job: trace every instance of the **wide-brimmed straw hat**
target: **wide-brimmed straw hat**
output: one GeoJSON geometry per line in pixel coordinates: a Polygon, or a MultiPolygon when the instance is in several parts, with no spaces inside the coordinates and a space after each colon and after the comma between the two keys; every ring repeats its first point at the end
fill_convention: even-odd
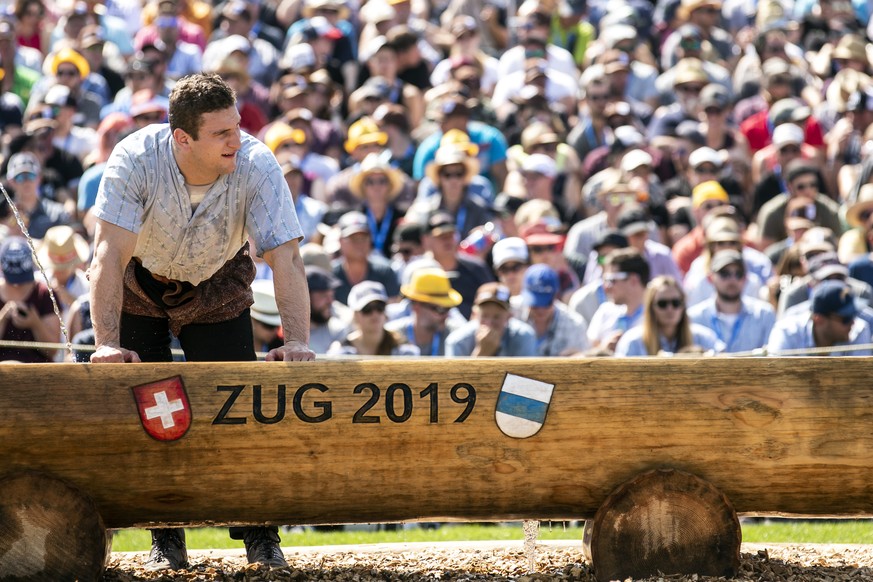
{"type": "Polygon", "coordinates": [[[866,184],[861,187],[857,201],[846,211],[846,220],[849,225],[853,227],[859,227],[864,226],[864,221],[861,220],[860,215],[866,211],[873,211],[873,184],[866,184]]]}
{"type": "Polygon", "coordinates": [[[394,199],[401,191],[404,185],[402,176],[400,171],[392,167],[384,157],[377,153],[372,153],[367,155],[360,165],[360,170],[350,179],[349,188],[352,194],[361,199],[365,198],[363,189],[365,177],[374,174],[384,174],[388,179],[390,186],[388,197],[389,201],[394,199]]]}
{"type": "Polygon", "coordinates": [[[90,246],[82,236],[78,234],[69,226],[61,225],[47,229],[37,255],[39,260],[43,267],[52,269],[67,268],[85,263],[90,255],[90,246]]]}
{"type": "Polygon", "coordinates": [[[338,11],[338,20],[343,20],[348,18],[350,11],[346,3],[341,0],[306,0],[301,10],[303,18],[311,18],[316,15],[316,11],[320,9],[330,9],[338,11]]]}
{"type": "Polygon", "coordinates": [[[461,164],[465,166],[466,172],[464,180],[468,183],[478,174],[480,169],[478,160],[470,156],[465,148],[454,145],[442,146],[436,151],[434,161],[429,164],[426,169],[426,175],[435,184],[439,184],[439,172],[440,168],[451,165],[461,164]]]}
{"type": "Polygon", "coordinates": [[[400,293],[412,301],[430,304],[448,308],[460,305],[463,299],[460,293],[452,288],[448,277],[445,271],[439,268],[421,268],[412,274],[409,284],[401,286],[400,293]]]}

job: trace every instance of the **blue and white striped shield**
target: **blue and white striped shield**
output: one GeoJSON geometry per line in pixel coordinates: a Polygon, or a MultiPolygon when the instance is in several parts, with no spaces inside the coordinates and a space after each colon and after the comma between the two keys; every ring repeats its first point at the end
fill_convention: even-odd
{"type": "Polygon", "coordinates": [[[517,375],[507,374],[504,380],[497,402],[495,414],[496,423],[502,432],[508,436],[515,438],[528,438],[536,434],[544,424],[555,385],[517,375]]]}

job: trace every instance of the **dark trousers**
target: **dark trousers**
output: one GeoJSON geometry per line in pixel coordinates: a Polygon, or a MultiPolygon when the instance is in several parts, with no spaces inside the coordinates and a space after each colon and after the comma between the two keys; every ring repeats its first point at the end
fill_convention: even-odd
{"type": "MultiPolygon", "coordinates": [[[[179,335],[179,339],[187,361],[256,361],[249,308],[242,313],[232,320],[211,324],[193,324],[183,327],[179,335]]],[[[120,331],[122,347],[136,352],[143,362],[165,362],[172,361],[170,346],[171,338],[167,319],[141,316],[122,313],[120,331]]],[[[245,532],[250,528],[232,527],[228,529],[231,539],[244,540],[245,532]]],[[[268,528],[277,533],[278,527],[268,528]]]]}

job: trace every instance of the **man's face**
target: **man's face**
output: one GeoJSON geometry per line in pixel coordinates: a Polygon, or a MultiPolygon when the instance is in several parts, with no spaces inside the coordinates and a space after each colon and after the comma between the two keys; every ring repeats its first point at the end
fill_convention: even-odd
{"type": "Polygon", "coordinates": [[[16,198],[20,199],[31,200],[37,198],[40,184],[40,174],[31,172],[21,172],[11,181],[16,194],[16,198]]]}
{"type": "Polygon", "coordinates": [[[500,282],[507,286],[513,295],[520,293],[524,274],[527,264],[519,261],[507,261],[496,269],[500,282]]]}
{"type": "Polygon", "coordinates": [[[629,235],[628,236],[628,241],[630,246],[642,252],[646,251],[645,250],[645,243],[648,239],[648,231],[642,230],[629,235]]]}
{"type": "Polygon", "coordinates": [[[358,232],[341,238],[340,243],[341,255],[347,259],[356,260],[365,260],[369,254],[371,249],[371,243],[370,234],[366,232],[358,232]]]}
{"type": "Polygon", "coordinates": [[[511,316],[508,310],[498,304],[491,302],[486,302],[474,308],[480,325],[486,327],[502,332],[506,327],[511,316]]]}
{"type": "Polygon", "coordinates": [[[554,306],[552,305],[546,307],[529,307],[529,319],[532,324],[537,325],[544,325],[550,321],[554,311],[554,306]]]}
{"type": "Polygon", "coordinates": [[[278,327],[264,323],[252,318],[253,335],[256,341],[260,343],[268,343],[274,340],[278,335],[278,327]]]}
{"type": "Polygon", "coordinates": [[[704,162],[699,164],[691,169],[689,180],[690,185],[692,189],[701,183],[714,180],[717,180],[721,171],[721,168],[708,162],[704,162]]]}
{"type": "Polygon", "coordinates": [[[192,160],[201,173],[219,176],[229,174],[236,169],[237,153],[241,147],[240,116],[235,106],[226,109],[202,114],[202,121],[199,130],[199,138],[191,141],[191,152],[192,160]]]}
{"type": "Polygon", "coordinates": [[[609,99],[609,87],[605,84],[593,86],[588,90],[586,101],[592,117],[598,118],[602,118],[609,99]]]}
{"type": "Polygon", "coordinates": [[[734,302],[740,299],[746,280],[746,273],[744,265],[738,264],[733,264],[725,267],[719,271],[712,274],[710,280],[714,287],[719,298],[726,301],[734,302]]]}
{"type": "Polygon", "coordinates": [[[555,179],[538,172],[527,171],[522,173],[524,182],[524,186],[528,193],[528,199],[533,199],[552,200],[552,186],[555,179]]]}
{"type": "Polygon", "coordinates": [[[311,321],[316,324],[324,324],[328,322],[331,316],[331,308],[334,298],[334,291],[331,289],[316,291],[310,291],[311,321]]]}
{"type": "Polygon", "coordinates": [[[629,280],[631,275],[626,272],[621,272],[616,265],[605,265],[603,271],[603,282],[604,290],[608,298],[615,304],[627,304],[630,296],[629,280]]]}
{"type": "Polygon", "coordinates": [[[787,167],[788,164],[796,159],[800,158],[801,152],[800,144],[789,143],[781,146],[778,150],[778,157],[781,167],[787,167]]]}
{"type": "Polygon", "coordinates": [[[449,312],[449,308],[447,308],[423,302],[415,302],[412,309],[416,319],[416,325],[430,332],[435,333],[445,330],[449,312]]]}
{"type": "Polygon", "coordinates": [[[59,84],[66,86],[73,90],[77,89],[81,82],[81,77],[79,69],[76,66],[69,62],[61,62],[58,67],[55,75],[59,84]]]}
{"type": "Polygon", "coordinates": [[[818,194],[818,181],[815,174],[810,173],[797,176],[787,185],[789,193],[792,197],[801,196],[813,198],[818,194]]]}
{"type": "Polygon", "coordinates": [[[854,322],[855,317],[843,317],[833,313],[831,314],[815,314],[813,320],[816,334],[824,340],[824,345],[831,345],[839,343],[845,343],[849,341],[852,327],[854,322]]]}
{"type": "Polygon", "coordinates": [[[426,249],[433,253],[437,260],[442,257],[452,256],[456,253],[457,247],[457,243],[455,239],[455,231],[450,230],[436,235],[426,235],[423,239],[426,249]]]}

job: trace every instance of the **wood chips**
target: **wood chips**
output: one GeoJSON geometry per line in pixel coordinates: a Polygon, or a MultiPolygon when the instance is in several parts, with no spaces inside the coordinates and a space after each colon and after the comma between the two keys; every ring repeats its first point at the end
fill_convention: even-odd
{"type": "MultiPolygon", "coordinates": [[[[188,570],[165,574],[145,572],[141,567],[146,554],[113,554],[103,580],[109,582],[158,581],[345,581],[349,582],[380,581],[511,581],[525,582],[561,580],[596,582],[591,568],[582,558],[581,545],[568,542],[539,542],[535,554],[536,572],[530,574],[528,556],[524,553],[521,542],[470,542],[445,544],[387,544],[375,546],[348,546],[283,549],[291,568],[273,570],[247,565],[241,551],[190,552],[191,565],[188,570]]],[[[873,546],[845,544],[835,545],[743,544],[739,581],[753,582],[833,582],[873,580],[873,546]]],[[[693,576],[665,576],[648,577],[647,582],[693,581],[701,582],[724,579],[693,576]]]]}

